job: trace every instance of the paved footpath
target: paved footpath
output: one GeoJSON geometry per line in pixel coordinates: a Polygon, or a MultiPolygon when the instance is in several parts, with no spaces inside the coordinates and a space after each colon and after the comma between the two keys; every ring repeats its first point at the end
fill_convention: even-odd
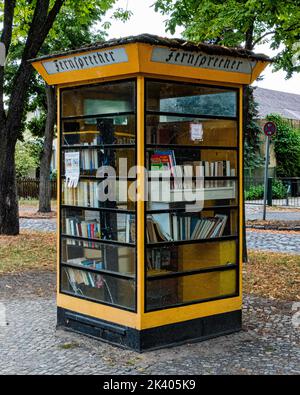
{"type": "Polygon", "coordinates": [[[247,232],[247,245],[249,249],[277,252],[287,253],[300,254],[300,232],[278,232],[258,231],[254,231],[252,230],[247,232]]]}
{"type": "MultiPolygon", "coordinates": [[[[232,335],[221,337],[200,343],[189,344],[140,354],[76,334],[55,329],[56,324],[54,295],[39,298],[33,295],[23,297],[6,286],[13,286],[14,280],[4,276],[0,278],[0,302],[6,310],[7,325],[0,324],[0,374],[102,374],[123,375],[148,374],[152,375],[167,374],[185,375],[196,374],[281,374],[300,375],[300,331],[293,320],[292,303],[275,301],[252,296],[244,299],[243,331],[232,335]]],[[[37,273],[32,275],[34,281],[48,283],[55,280],[49,273],[43,281],[43,275],[37,273]]],[[[25,277],[26,284],[31,279],[25,277]]]]}
{"type": "MultiPolygon", "coordinates": [[[[300,210],[293,208],[286,209],[280,208],[282,209],[277,209],[274,207],[270,207],[272,208],[267,207],[266,218],[267,220],[276,221],[300,221],[300,210]]],[[[262,220],[263,216],[263,206],[261,205],[246,204],[246,220],[262,220]]]]}
{"type": "Polygon", "coordinates": [[[21,229],[31,230],[38,231],[52,232],[56,231],[56,219],[38,219],[24,218],[20,218],[20,225],[21,229]]]}

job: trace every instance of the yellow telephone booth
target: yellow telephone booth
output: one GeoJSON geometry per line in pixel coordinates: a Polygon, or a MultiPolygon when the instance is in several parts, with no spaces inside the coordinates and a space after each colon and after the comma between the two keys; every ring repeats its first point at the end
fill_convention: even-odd
{"type": "Polygon", "coordinates": [[[57,284],[58,326],[96,337],[106,341],[140,351],[232,333],[241,329],[243,217],[243,122],[242,115],[244,87],[253,82],[270,62],[270,58],[243,50],[203,44],[196,45],[182,40],[166,39],[146,34],[97,44],[76,50],[33,60],[33,65],[47,83],[57,87],[58,113],[58,231],[57,284]]]}

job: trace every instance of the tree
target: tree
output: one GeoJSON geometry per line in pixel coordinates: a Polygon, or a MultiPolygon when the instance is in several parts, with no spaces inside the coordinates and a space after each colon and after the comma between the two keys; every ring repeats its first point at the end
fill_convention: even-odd
{"type": "Polygon", "coordinates": [[[293,71],[299,71],[299,64],[298,67],[292,59],[295,54],[299,57],[299,49],[295,44],[300,40],[300,0],[196,0],[156,0],[154,9],[170,17],[166,22],[167,29],[173,34],[177,26],[183,26],[185,37],[194,41],[201,41],[230,46],[242,46],[248,50],[253,50],[256,45],[269,42],[271,48],[278,49],[283,46],[276,58],[276,66],[286,70],[289,77],[293,71]]]}
{"type": "Polygon", "coordinates": [[[54,3],[46,0],[27,1],[5,0],[3,11],[3,27],[0,41],[4,43],[8,56],[13,34],[13,29],[15,29],[15,24],[19,26],[25,24],[20,22],[20,11],[22,19],[24,13],[30,22],[27,37],[19,66],[13,80],[14,89],[9,99],[8,109],[5,109],[4,102],[4,89],[5,67],[0,66],[0,137],[1,141],[0,152],[0,234],[14,235],[19,233],[18,208],[16,185],[15,156],[15,148],[22,121],[24,107],[28,91],[28,87],[33,73],[32,68],[28,61],[37,55],[65,0],[56,0],[54,3]]]}
{"type": "MultiPolygon", "coordinates": [[[[46,54],[65,51],[69,49],[86,45],[96,41],[104,40],[105,35],[105,31],[100,31],[92,32],[96,22],[100,22],[101,18],[112,4],[115,1],[107,1],[99,0],[93,2],[93,6],[89,10],[87,14],[81,9],[70,9],[66,7],[60,12],[48,37],[40,52],[42,54],[46,54]]],[[[55,132],[56,114],[56,96],[54,88],[44,84],[40,85],[39,80],[38,76],[35,82],[36,92],[34,103],[41,113],[47,114],[45,118],[44,134],[44,147],[40,165],[39,198],[39,212],[51,212],[51,192],[50,169],[52,153],[52,145],[55,132]],[[40,100],[41,94],[41,90],[44,100],[40,100]]],[[[118,17],[124,16],[125,11],[118,9],[118,17]]]]}
{"type": "Polygon", "coordinates": [[[267,118],[267,120],[272,121],[276,124],[277,128],[276,135],[272,139],[274,146],[275,156],[276,154],[277,167],[276,172],[279,177],[300,177],[300,139],[299,128],[298,130],[294,128],[290,125],[289,121],[283,119],[280,115],[276,114],[270,114],[267,118]]]}
{"type": "MultiPolygon", "coordinates": [[[[7,71],[7,67],[0,66],[0,194],[0,234],[15,235],[19,233],[18,203],[16,187],[15,152],[16,142],[20,136],[24,114],[29,93],[30,83],[33,77],[33,68],[28,61],[38,55],[60,11],[66,7],[73,10],[81,10],[83,17],[88,15],[95,2],[79,0],[5,0],[0,6],[0,21],[3,25],[0,41],[5,45],[8,63],[10,61],[11,47],[16,46],[20,49],[20,56],[14,64],[15,72],[12,76],[7,71]],[[7,103],[5,103],[4,86],[4,81],[12,87],[7,103]]],[[[116,0],[103,0],[103,5],[113,4],[116,0]]]]}
{"type": "Polygon", "coordinates": [[[39,140],[33,140],[25,142],[17,141],[16,148],[15,156],[16,170],[16,176],[18,180],[22,178],[27,177],[29,171],[36,168],[38,166],[40,158],[40,150],[41,146],[39,140]]]}

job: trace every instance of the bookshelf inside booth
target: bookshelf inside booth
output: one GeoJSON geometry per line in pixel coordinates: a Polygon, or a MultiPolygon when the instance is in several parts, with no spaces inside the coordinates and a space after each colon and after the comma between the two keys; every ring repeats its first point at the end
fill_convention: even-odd
{"type": "Polygon", "coordinates": [[[120,167],[120,158],[126,161],[128,168],[136,164],[136,79],[126,80],[61,89],[61,167],[60,246],[61,273],[60,278],[60,293],[136,312],[136,204],[128,198],[128,189],[136,178],[130,178],[120,167]],[[71,152],[79,157],[78,182],[73,185],[65,178],[67,158],[71,152]],[[116,199],[99,199],[99,191],[105,196],[107,183],[110,183],[111,191],[115,192],[116,199]],[[107,168],[107,172],[99,172],[99,168],[107,168]],[[115,177],[114,184],[109,182],[115,177]]]}
{"type": "Polygon", "coordinates": [[[150,311],[236,296],[239,291],[239,192],[238,178],[239,170],[238,147],[238,90],[228,88],[150,79],[146,80],[145,121],[145,150],[146,166],[150,175],[148,183],[149,198],[145,214],[146,266],[146,287],[145,291],[146,311],[150,311]],[[193,200],[200,188],[202,192],[200,202],[193,200]]]}

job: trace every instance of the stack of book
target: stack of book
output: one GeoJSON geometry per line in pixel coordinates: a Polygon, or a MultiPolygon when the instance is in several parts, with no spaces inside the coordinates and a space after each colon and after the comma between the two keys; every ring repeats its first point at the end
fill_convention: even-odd
{"type": "Polygon", "coordinates": [[[165,233],[160,226],[158,222],[153,219],[153,217],[148,217],[147,220],[146,232],[147,238],[147,242],[150,243],[169,241],[171,240],[170,236],[165,233]]]}
{"type": "Polygon", "coordinates": [[[227,215],[217,214],[213,217],[207,217],[199,218],[188,216],[181,216],[173,215],[172,221],[173,229],[173,241],[182,240],[191,240],[213,238],[222,236],[228,219],[227,215]]]}
{"type": "Polygon", "coordinates": [[[171,271],[176,269],[178,262],[178,256],[177,251],[171,248],[151,248],[153,249],[147,251],[147,269],[148,271],[155,270],[166,270],[171,271]]]}
{"type": "Polygon", "coordinates": [[[102,276],[98,274],[85,271],[76,270],[71,268],[65,268],[66,273],[70,284],[75,292],[78,291],[77,286],[82,284],[89,287],[98,288],[98,289],[103,288],[104,284],[103,278],[102,276]]]}
{"type": "Polygon", "coordinates": [[[158,221],[154,220],[153,217],[147,217],[147,241],[150,243],[169,241],[192,240],[220,237],[224,234],[225,227],[228,219],[228,215],[217,214],[213,217],[206,217],[200,218],[184,215],[170,215],[169,219],[170,227],[169,225],[171,235],[170,235],[163,231],[158,221]]]}
{"type": "Polygon", "coordinates": [[[155,151],[151,156],[150,160],[150,164],[151,176],[155,176],[155,172],[159,172],[159,174],[163,176],[165,171],[166,176],[170,176],[174,178],[174,181],[171,182],[171,188],[177,188],[182,187],[182,174],[178,172],[179,168],[176,164],[175,153],[174,155],[174,150],[168,150],[166,151],[155,151]],[[178,181],[180,184],[179,186],[178,181]]]}
{"type": "Polygon", "coordinates": [[[80,161],[80,165],[81,169],[85,172],[89,172],[91,173],[98,169],[99,165],[98,155],[98,151],[96,149],[92,149],[88,150],[89,149],[85,149],[81,151],[80,161]]]}
{"type": "Polygon", "coordinates": [[[96,220],[88,221],[82,221],[78,218],[72,217],[68,218],[66,218],[66,234],[72,236],[77,236],[87,238],[96,239],[100,239],[101,237],[101,231],[100,222],[96,220]]]}
{"type": "MultiPolygon", "coordinates": [[[[198,161],[186,162],[182,165],[176,165],[174,150],[169,150],[167,151],[155,151],[150,158],[150,163],[151,175],[154,176],[157,170],[162,176],[164,171],[172,177],[174,177],[174,181],[171,185],[171,188],[188,189],[192,189],[194,186],[193,177],[235,177],[235,169],[231,169],[231,163],[229,160],[211,161],[198,161]]],[[[212,180],[207,182],[206,187],[212,187],[231,186],[230,181],[226,181],[212,180]]]]}
{"type": "Polygon", "coordinates": [[[69,188],[64,182],[63,187],[63,201],[65,205],[91,207],[98,208],[98,186],[97,182],[89,181],[82,181],[78,183],[77,188],[69,188]]]}

